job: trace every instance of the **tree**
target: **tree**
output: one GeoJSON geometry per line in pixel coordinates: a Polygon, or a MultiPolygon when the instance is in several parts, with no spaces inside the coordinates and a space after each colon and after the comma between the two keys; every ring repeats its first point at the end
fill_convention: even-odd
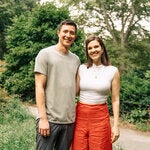
{"type": "Polygon", "coordinates": [[[1,0],[0,3],[0,54],[1,52],[0,59],[4,58],[3,57],[4,52],[5,53],[7,49],[6,48],[6,44],[5,37],[6,33],[5,32],[8,26],[12,24],[12,18],[16,16],[17,17],[19,17],[22,13],[26,14],[26,12],[31,11],[33,7],[34,8],[36,4],[39,0],[27,0],[23,1],[19,0],[1,0]]]}
{"type": "Polygon", "coordinates": [[[149,62],[150,58],[150,38],[146,38],[148,39],[143,39],[140,41],[135,41],[129,44],[129,49],[131,56],[130,54],[130,59],[132,62],[132,66],[134,63],[134,70],[138,70],[142,72],[148,72],[146,71],[150,70],[149,67],[150,69],[150,60],[149,62]],[[136,50],[136,54],[135,52],[136,50]]]}
{"type": "MultiPolygon", "coordinates": [[[[70,16],[78,23],[80,28],[84,29],[86,35],[94,33],[102,37],[105,41],[107,50],[110,54],[111,61],[114,65],[118,66],[122,73],[123,72],[129,69],[134,69],[138,63],[138,59],[134,59],[132,58],[137,58],[138,53],[137,49],[134,49],[136,46],[133,46],[133,42],[135,45],[143,39],[149,39],[150,35],[150,30],[145,28],[143,22],[150,23],[150,16],[149,18],[150,10],[150,5],[149,0],[142,0],[144,1],[136,0],[73,0],[75,1],[67,0],[56,0],[63,3],[60,5],[68,6],[70,11],[70,16]],[[132,52],[131,49],[131,44],[132,45],[132,52]],[[133,61],[134,60],[134,64],[133,61]]],[[[149,49],[143,48],[145,55],[149,49]]]]}
{"type": "MultiPolygon", "coordinates": [[[[85,28],[86,26],[91,28],[97,29],[97,33],[103,36],[107,35],[112,37],[114,43],[122,48],[125,48],[130,42],[129,40],[132,35],[136,35],[138,38],[142,38],[147,36],[148,31],[143,27],[145,26],[141,22],[145,21],[150,22],[150,16],[149,18],[150,10],[150,5],[149,0],[142,0],[144,1],[136,0],[85,0],[76,0],[72,1],[68,0],[60,0],[60,2],[66,2],[66,5],[69,5],[71,14],[75,19],[77,19],[81,26],[85,28]]],[[[90,32],[94,32],[91,29],[90,32]]]]}
{"type": "MultiPolygon", "coordinates": [[[[65,19],[69,19],[69,13],[67,9],[63,7],[61,8],[57,8],[53,5],[49,3],[41,6],[37,6],[32,13],[28,12],[26,15],[22,15],[13,19],[13,23],[7,31],[7,37],[6,39],[8,48],[8,52],[4,57],[7,64],[7,69],[2,75],[0,81],[1,83],[10,94],[16,94],[21,96],[22,100],[34,100],[34,71],[33,73],[34,68],[34,64],[35,58],[39,51],[41,49],[57,43],[58,38],[57,37],[57,27],[60,22],[65,19]]],[[[78,55],[83,59],[84,54],[82,50],[82,39],[83,35],[81,31],[79,31],[77,40],[76,41],[72,48],[72,52],[74,52],[78,55]]]]}

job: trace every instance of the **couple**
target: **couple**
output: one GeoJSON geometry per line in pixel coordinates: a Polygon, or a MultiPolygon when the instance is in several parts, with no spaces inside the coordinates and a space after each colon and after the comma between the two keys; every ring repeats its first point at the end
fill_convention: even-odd
{"type": "Polygon", "coordinates": [[[89,36],[86,40],[86,49],[87,63],[80,65],[80,61],[78,57],[69,50],[75,39],[77,34],[77,25],[71,20],[66,20],[60,23],[57,34],[58,36],[58,42],[57,44],[41,50],[36,58],[34,71],[35,73],[36,100],[39,116],[37,120],[36,132],[36,150],[70,150],[70,146],[72,150],[112,150],[112,143],[118,139],[119,135],[119,103],[120,81],[119,72],[117,68],[110,65],[105,45],[99,37],[94,35],[89,36]],[[107,99],[110,93],[111,92],[114,121],[113,127],[110,126],[109,114],[107,106],[107,99]],[[77,95],[79,95],[79,100],[77,104],[75,102],[75,90],[77,95]]]}

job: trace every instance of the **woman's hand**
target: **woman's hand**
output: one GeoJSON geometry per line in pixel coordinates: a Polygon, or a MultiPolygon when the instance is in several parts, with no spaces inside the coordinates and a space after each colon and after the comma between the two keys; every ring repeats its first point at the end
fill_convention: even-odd
{"type": "Polygon", "coordinates": [[[112,129],[112,133],[111,137],[112,143],[113,143],[118,140],[118,139],[120,135],[119,127],[117,126],[113,126],[112,129]]]}

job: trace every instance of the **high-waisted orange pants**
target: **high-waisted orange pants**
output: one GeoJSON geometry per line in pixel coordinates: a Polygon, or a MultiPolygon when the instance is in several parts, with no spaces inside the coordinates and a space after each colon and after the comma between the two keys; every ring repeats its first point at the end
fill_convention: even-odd
{"type": "Polygon", "coordinates": [[[112,150],[111,135],[111,129],[109,115],[107,104],[101,104],[91,105],[83,104],[79,102],[77,105],[76,112],[76,119],[75,126],[74,137],[72,145],[72,150],[112,150]]]}

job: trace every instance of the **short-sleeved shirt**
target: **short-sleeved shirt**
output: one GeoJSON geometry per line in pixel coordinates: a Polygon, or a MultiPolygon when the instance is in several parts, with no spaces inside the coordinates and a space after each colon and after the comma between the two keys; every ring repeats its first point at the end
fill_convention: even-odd
{"type": "Polygon", "coordinates": [[[100,65],[98,66],[94,65],[89,68],[84,64],[83,64],[79,67],[80,85],[80,94],[79,98],[80,102],[91,104],[101,104],[106,103],[106,102],[111,90],[111,84],[116,71],[117,71],[117,68],[114,66],[108,66],[100,65]]]}
{"type": "Polygon", "coordinates": [[[46,75],[47,77],[45,92],[46,110],[47,116],[49,121],[55,123],[64,124],[73,123],[75,120],[75,82],[76,74],[78,67],[80,63],[78,56],[69,51],[69,53],[67,54],[63,54],[59,52],[56,48],[56,44],[40,51],[36,58],[34,72],[37,72],[46,75]]]}

